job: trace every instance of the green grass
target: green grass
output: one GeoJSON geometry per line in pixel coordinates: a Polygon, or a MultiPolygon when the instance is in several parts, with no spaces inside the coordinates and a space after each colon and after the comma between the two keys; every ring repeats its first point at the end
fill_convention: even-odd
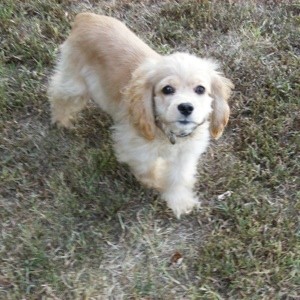
{"type": "Polygon", "coordinates": [[[299,101],[300,7],[298,1],[160,1],[54,1],[34,0],[22,1],[2,0],[0,6],[0,159],[0,299],[290,299],[300,299],[300,219],[299,101]],[[232,110],[230,122],[223,137],[212,144],[200,163],[197,192],[203,201],[201,210],[179,220],[175,219],[154,191],[143,188],[132,176],[126,166],[118,164],[112,152],[109,128],[111,120],[92,104],[80,116],[74,130],[55,129],[50,126],[49,107],[46,96],[47,82],[53,68],[58,46],[66,37],[75,14],[86,10],[115,16],[121,19],[158,52],[188,51],[204,57],[214,57],[219,61],[225,73],[235,83],[235,90],[230,102],[232,110]],[[182,264],[171,264],[171,258],[177,251],[183,256],[182,264]],[[230,190],[231,195],[219,200],[218,196],[230,190]]]}

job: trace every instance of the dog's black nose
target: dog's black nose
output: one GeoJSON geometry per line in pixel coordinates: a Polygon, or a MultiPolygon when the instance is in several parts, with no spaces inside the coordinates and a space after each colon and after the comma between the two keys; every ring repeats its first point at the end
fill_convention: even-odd
{"type": "Polygon", "coordinates": [[[178,109],[182,115],[183,114],[185,116],[187,116],[191,114],[194,109],[193,105],[190,103],[182,103],[178,105],[178,109]]]}

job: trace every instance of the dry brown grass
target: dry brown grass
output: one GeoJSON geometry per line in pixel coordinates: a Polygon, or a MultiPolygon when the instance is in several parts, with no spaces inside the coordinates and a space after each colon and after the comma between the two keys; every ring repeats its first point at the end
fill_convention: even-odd
{"type": "Polygon", "coordinates": [[[295,1],[98,1],[53,1],[35,0],[21,1],[3,0],[0,4],[0,104],[1,113],[0,232],[0,299],[299,299],[300,292],[299,193],[299,97],[299,3],[295,1]],[[153,191],[144,189],[134,179],[126,167],[117,163],[112,153],[109,129],[111,120],[92,105],[83,113],[74,130],[70,131],[50,128],[49,107],[45,94],[47,79],[53,66],[57,48],[67,35],[71,21],[76,13],[86,10],[116,16],[125,22],[155,49],[163,53],[179,50],[213,57],[219,60],[227,76],[232,79],[236,87],[231,103],[232,115],[230,123],[223,138],[212,145],[200,164],[197,191],[203,200],[202,210],[177,221],[153,191]],[[182,263],[171,263],[178,253],[183,257],[182,263]],[[222,200],[216,198],[227,191],[232,191],[231,195],[222,200]]]}

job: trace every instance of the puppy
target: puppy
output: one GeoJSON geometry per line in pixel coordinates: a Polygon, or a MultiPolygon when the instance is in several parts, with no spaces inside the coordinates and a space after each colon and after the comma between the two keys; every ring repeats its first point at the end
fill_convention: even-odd
{"type": "Polygon", "coordinates": [[[128,164],[136,178],[147,186],[159,190],[163,199],[178,218],[200,204],[193,191],[196,178],[197,164],[200,155],[208,146],[210,135],[216,139],[220,137],[227,123],[230,111],[227,100],[233,87],[232,82],[217,71],[217,64],[211,60],[204,59],[185,53],[178,53],[162,56],[150,48],[122,23],[114,18],[87,13],[77,15],[70,35],[62,45],[55,72],[51,79],[48,92],[52,113],[52,122],[69,128],[76,113],[83,109],[90,98],[114,119],[113,131],[114,149],[118,160],[128,164]]]}

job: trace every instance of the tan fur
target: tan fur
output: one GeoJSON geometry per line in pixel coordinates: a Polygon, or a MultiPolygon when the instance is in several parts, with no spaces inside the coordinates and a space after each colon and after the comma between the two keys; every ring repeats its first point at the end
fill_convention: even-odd
{"type": "Polygon", "coordinates": [[[70,128],[73,117],[85,106],[90,98],[114,119],[113,132],[114,150],[119,161],[129,165],[136,178],[146,185],[157,189],[177,217],[192,210],[200,204],[194,193],[193,188],[196,179],[197,163],[200,156],[208,146],[210,133],[215,139],[221,135],[228,121],[229,109],[227,102],[232,86],[231,81],[220,75],[214,62],[207,59],[202,59],[187,53],[179,53],[163,56],[152,50],[122,23],[114,18],[87,13],[82,13],[76,17],[70,35],[62,45],[55,72],[50,81],[48,92],[52,115],[52,122],[70,128]],[[187,104],[193,107],[187,116],[181,108],[187,104]],[[164,88],[170,85],[174,88],[174,93],[169,94],[164,92],[164,88]],[[205,88],[203,93],[195,92],[198,86],[205,88]]]}
{"type": "MultiPolygon", "coordinates": [[[[118,103],[122,100],[122,92],[127,85],[133,72],[145,59],[151,57],[156,58],[160,56],[144,43],[122,23],[114,18],[88,13],[81,13],[76,16],[70,35],[61,48],[65,53],[66,59],[64,58],[62,64],[67,58],[70,71],[75,74],[79,74],[84,65],[89,65],[96,69],[106,70],[106,76],[101,79],[105,88],[105,93],[110,96],[111,101],[118,103]]],[[[48,92],[49,97],[52,104],[52,122],[67,127],[71,126],[71,121],[75,113],[79,111],[85,106],[86,100],[91,95],[83,95],[79,93],[78,98],[79,107],[73,108],[69,115],[65,115],[64,110],[69,111],[68,103],[60,100],[66,97],[58,92],[55,78],[55,74],[50,85],[48,92]]],[[[79,75],[78,78],[74,78],[77,84],[83,84],[79,75]]]]}
{"type": "Polygon", "coordinates": [[[89,13],[82,13],[77,16],[68,42],[74,47],[75,55],[77,50],[85,57],[85,63],[93,65],[98,68],[107,70],[104,80],[112,101],[121,101],[122,96],[120,92],[126,87],[134,70],[147,58],[152,57],[156,58],[160,56],[143,42],[122,23],[116,19],[110,17],[97,15],[89,13]]]}
{"type": "Polygon", "coordinates": [[[154,119],[152,102],[153,96],[153,86],[151,80],[152,75],[150,63],[151,64],[150,60],[148,64],[144,64],[133,72],[132,78],[129,83],[124,92],[125,99],[127,100],[129,107],[129,115],[134,125],[141,133],[147,140],[153,140],[155,136],[155,130],[156,128],[154,119]]]}
{"type": "Polygon", "coordinates": [[[229,97],[230,97],[231,91],[234,87],[233,83],[228,79],[218,74],[213,77],[212,83],[212,90],[211,94],[214,99],[212,106],[213,106],[213,111],[211,115],[211,119],[210,130],[212,136],[217,139],[222,135],[223,131],[229,120],[230,110],[229,106],[227,102],[229,97]]]}

